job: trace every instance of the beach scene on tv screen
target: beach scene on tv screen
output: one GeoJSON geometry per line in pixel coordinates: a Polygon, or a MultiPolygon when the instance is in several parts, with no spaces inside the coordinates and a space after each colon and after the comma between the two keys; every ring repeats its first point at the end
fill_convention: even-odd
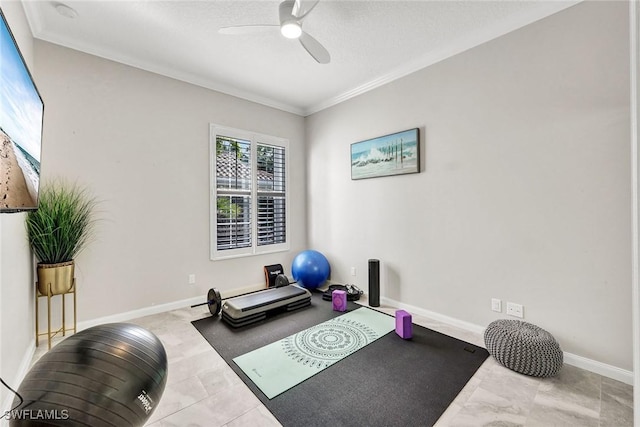
{"type": "Polygon", "coordinates": [[[43,104],[10,34],[5,22],[0,19],[0,100],[0,210],[12,210],[31,209],[37,207],[39,185],[43,104]]]}

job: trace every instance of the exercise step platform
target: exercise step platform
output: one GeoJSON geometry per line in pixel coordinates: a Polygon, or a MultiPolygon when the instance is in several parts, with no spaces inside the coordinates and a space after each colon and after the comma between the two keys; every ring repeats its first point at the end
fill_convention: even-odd
{"type": "Polygon", "coordinates": [[[227,299],[222,306],[222,319],[227,323],[233,327],[242,327],[262,320],[267,317],[267,313],[276,310],[291,311],[311,305],[311,293],[306,289],[293,285],[269,289],[248,295],[227,299]]]}

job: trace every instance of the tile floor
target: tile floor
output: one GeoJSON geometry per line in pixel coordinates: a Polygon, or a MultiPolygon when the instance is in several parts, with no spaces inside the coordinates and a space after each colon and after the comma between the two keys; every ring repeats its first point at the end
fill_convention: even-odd
{"type": "MultiPolygon", "coordinates": [[[[525,376],[508,370],[489,357],[441,417],[435,426],[602,426],[621,427],[633,425],[632,386],[565,364],[558,377],[542,379],[525,376]]],[[[150,427],[204,427],[279,426],[280,424],[189,322],[209,315],[206,307],[182,309],[132,320],[156,334],[164,344],[169,360],[169,374],[167,384],[159,405],[146,425],[150,427]]],[[[484,347],[482,336],[445,325],[420,316],[413,317],[415,323],[484,347]]],[[[46,345],[38,348],[34,361],[46,350],[46,345]]],[[[380,307],[384,311],[393,313],[394,308],[380,307]]],[[[353,426],[359,426],[358,420],[354,419],[353,426]]]]}

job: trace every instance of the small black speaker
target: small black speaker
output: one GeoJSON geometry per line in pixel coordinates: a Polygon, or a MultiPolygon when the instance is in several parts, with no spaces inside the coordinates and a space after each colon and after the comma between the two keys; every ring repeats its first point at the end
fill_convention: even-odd
{"type": "Polygon", "coordinates": [[[369,259],[368,263],[369,283],[369,293],[368,297],[369,305],[373,307],[380,307],[380,281],[379,268],[380,262],[376,259],[369,259]]]}

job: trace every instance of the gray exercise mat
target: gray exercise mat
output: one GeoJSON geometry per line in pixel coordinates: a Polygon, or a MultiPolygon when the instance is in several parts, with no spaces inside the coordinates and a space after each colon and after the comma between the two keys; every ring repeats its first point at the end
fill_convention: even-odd
{"type": "MultiPolygon", "coordinates": [[[[231,359],[342,314],[332,310],[331,302],[322,300],[321,293],[313,292],[312,305],[295,312],[277,314],[261,322],[244,328],[233,329],[217,318],[209,317],[192,322],[194,326],[265,405],[283,426],[384,426],[433,425],[489,355],[485,349],[413,324],[413,340],[403,340],[393,332],[386,335],[303,382],[270,400],[255,385],[231,359]]],[[[348,312],[357,309],[359,305],[349,301],[348,312]]]]}

